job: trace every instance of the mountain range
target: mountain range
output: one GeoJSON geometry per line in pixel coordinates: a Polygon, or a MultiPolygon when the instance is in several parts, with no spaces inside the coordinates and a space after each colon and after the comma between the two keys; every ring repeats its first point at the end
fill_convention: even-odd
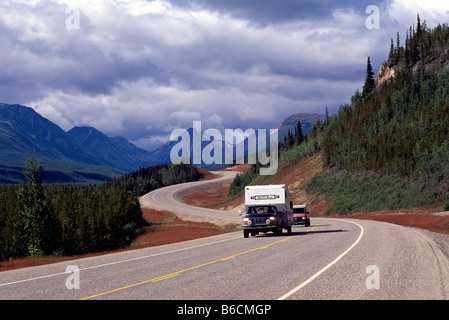
{"type": "MultiPolygon", "coordinates": [[[[59,168],[61,163],[78,165],[77,173],[80,164],[118,169],[118,172],[129,172],[141,167],[170,162],[170,153],[173,147],[179,141],[169,141],[152,152],[139,148],[129,141],[122,137],[109,137],[93,127],[75,127],[66,132],[56,124],[38,114],[34,109],[17,104],[0,104],[0,165],[5,166],[11,166],[22,167],[33,150],[37,159],[46,163],[58,163],[59,168]]],[[[286,119],[277,126],[280,141],[289,129],[294,132],[298,119],[303,123],[303,132],[307,133],[316,121],[324,119],[323,115],[303,114],[296,114],[286,119]]],[[[221,146],[223,155],[225,155],[226,149],[233,147],[235,152],[235,147],[221,141],[213,141],[221,146]]],[[[224,167],[224,165],[208,165],[203,163],[196,166],[212,170],[224,167]]],[[[212,142],[202,141],[202,149],[212,142]]],[[[194,130],[190,128],[186,132],[192,136],[194,130]]]]}

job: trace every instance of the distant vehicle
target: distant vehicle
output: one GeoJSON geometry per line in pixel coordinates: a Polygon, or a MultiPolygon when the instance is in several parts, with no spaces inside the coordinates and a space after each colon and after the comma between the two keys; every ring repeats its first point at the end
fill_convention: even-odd
{"type": "Polygon", "coordinates": [[[293,224],[293,206],[292,197],[286,185],[266,185],[264,186],[249,186],[245,187],[245,212],[243,215],[243,233],[245,238],[248,238],[250,233],[254,237],[260,232],[266,233],[271,231],[276,235],[282,233],[282,229],[286,229],[289,234],[293,224]]]}
{"type": "Polygon", "coordinates": [[[309,212],[306,205],[293,205],[293,210],[294,224],[297,225],[303,225],[307,227],[310,226],[310,220],[308,217],[309,212]]]}

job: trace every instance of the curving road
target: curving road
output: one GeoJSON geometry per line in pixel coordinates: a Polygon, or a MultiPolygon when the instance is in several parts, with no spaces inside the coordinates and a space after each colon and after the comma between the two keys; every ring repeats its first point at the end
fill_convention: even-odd
{"type": "MultiPolygon", "coordinates": [[[[294,227],[292,234],[283,234],[279,236],[263,235],[244,239],[241,231],[174,244],[129,251],[0,273],[0,299],[201,299],[218,299],[222,300],[245,299],[257,300],[324,299],[449,299],[449,262],[440,245],[449,239],[443,235],[437,243],[432,233],[385,223],[366,220],[311,218],[311,227],[294,227]],[[79,289],[75,288],[78,280],[79,289]]],[[[199,215],[202,219],[209,215],[220,215],[219,220],[233,221],[241,219],[236,214],[189,207],[179,203],[179,194],[185,191],[184,187],[193,188],[194,184],[174,186],[144,197],[153,205],[165,210],[186,211],[188,216],[199,215]]],[[[200,183],[218,183],[214,181],[200,183]]]]}
{"type": "Polygon", "coordinates": [[[176,214],[185,220],[196,221],[206,221],[214,223],[218,225],[224,225],[230,223],[241,223],[241,218],[238,213],[225,211],[215,210],[191,206],[182,202],[182,198],[197,187],[206,185],[215,186],[224,185],[230,183],[239,172],[233,171],[221,171],[216,173],[219,177],[215,179],[174,185],[158,189],[155,190],[141,197],[140,200],[142,207],[150,208],[172,212],[176,214]]]}

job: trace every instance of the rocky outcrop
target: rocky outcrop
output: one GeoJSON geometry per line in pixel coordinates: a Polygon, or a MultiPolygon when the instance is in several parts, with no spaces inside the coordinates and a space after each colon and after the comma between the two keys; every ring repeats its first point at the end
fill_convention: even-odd
{"type": "Polygon", "coordinates": [[[388,84],[394,78],[395,74],[395,66],[389,67],[384,63],[380,68],[377,74],[375,79],[375,83],[376,87],[377,87],[385,82],[388,84]]]}

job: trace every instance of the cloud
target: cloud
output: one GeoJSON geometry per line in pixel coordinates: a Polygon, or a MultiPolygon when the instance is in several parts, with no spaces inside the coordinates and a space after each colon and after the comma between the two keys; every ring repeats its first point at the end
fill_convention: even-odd
{"type": "Polygon", "coordinates": [[[372,4],[372,0],[288,0],[277,1],[269,0],[204,0],[168,0],[172,5],[182,8],[192,10],[198,10],[203,9],[228,15],[238,19],[246,20],[253,24],[262,25],[268,25],[296,21],[300,20],[305,21],[311,21],[324,20],[332,16],[336,9],[344,8],[348,10],[358,10],[362,12],[368,5],[372,4]]]}
{"type": "Polygon", "coordinates": [[[449,19],[449,1],[433,0],[393,0],[389,5],[388,10],[390,18],[398,22],[401,28],[405,30],[414,23],[416,26],[417,14],[419,14],[422,21],[426,21],[428,27],[434,27],[440,24],[447,23],[449,19]]]}
{"type": "MultiPolygon", "coordinates": [[[[386,27],[373,31],[365,28],[367,1],[334,1],[326,0],[304,1],[231,1],[99,0],[42,0],[26,1],[0,1],[0,60],[3,64],[0,80],[0,95],[7,103],[20,103],[30,106],[67,130],[76,125],[93,126],[110,135],[122,135],[148,149],[153,149],[176,128],[188,128],[194,120],[203,120],[203,127],[228,128],[272,128],[289,115],[300,112],[324,113],[326,105],[334,112],[363,84],[367,56],[371,55],[379,65],[388,53],[390,39],[396,32],[386,27]],[[79,28],[67,28],[67,22],[71,23],[75,12],[79,13],[79,28]]],[[[406,2],[393,1],[388,8],[390,17],[406,2]]]]}

